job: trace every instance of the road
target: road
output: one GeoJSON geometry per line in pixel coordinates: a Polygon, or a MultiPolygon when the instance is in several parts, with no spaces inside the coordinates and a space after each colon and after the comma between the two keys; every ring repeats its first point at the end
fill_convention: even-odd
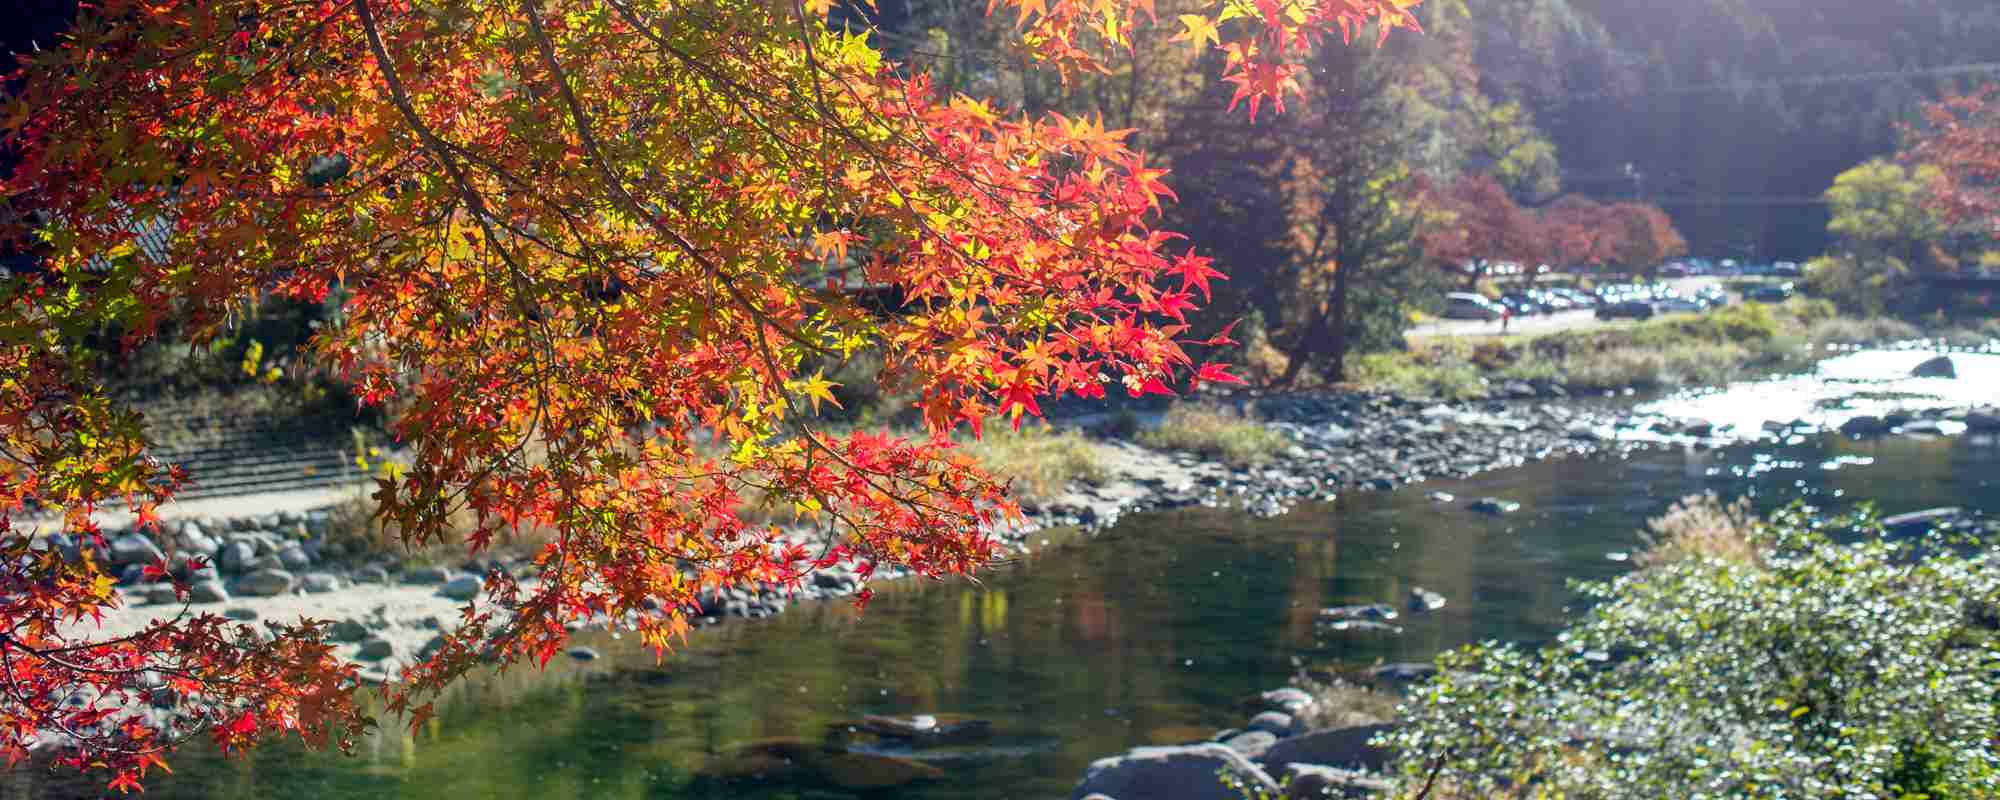
{"type": "MultiPolygon", "coordinates": [[[[1546,315],[1516,316],[1507,325],[1506,335],[1538,335],[1565,330],[1627,323],[1623,321],[1597,321],[1592,310],[1577,310],[1546,315]]],[[[1462,320],[1440,319],[1410,328],[1405,332],[1406,338],[1421,338],[1477,336],[1497,336],[1502,334],[1500,321],[1462,320]]],[[[1664,281],[1681,295],[1690,295],[1710,285],[1720,285],[1720,279],[1712,277],[1690,277],[1664,281]]],[[[1732,302],[1738,302],[1741,298],[1732,298],[1732,302]]]]}

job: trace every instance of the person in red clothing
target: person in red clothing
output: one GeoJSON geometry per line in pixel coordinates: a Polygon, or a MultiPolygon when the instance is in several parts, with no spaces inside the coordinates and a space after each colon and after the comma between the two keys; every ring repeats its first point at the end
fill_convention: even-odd
{"type": "Polygon", "coordinates": [[[1500,319],[1501,323],[1502,332],[1507,333],[1513,314],[1512,308],[1503,305],[1500,319]]]}

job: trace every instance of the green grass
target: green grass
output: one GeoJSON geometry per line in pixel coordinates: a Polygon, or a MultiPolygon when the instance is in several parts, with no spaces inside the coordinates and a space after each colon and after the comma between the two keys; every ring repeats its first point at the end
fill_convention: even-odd
{"type": "Polygon", "coordinates": [[[1233,412],[1216,407],[1182,403],[1171,407],[1160,425],[1141,432],[1138,437],[1139,444],[1157,449],[1189,452],[1237,466],[1247,466],[1269,462],[1294,444],[1287,437],[1233,412]]]}
{"type": "Polygon", "coordinates": [[[1485,397],[1493,385],[1513,381],[1548,381],[1581,391],[1721,384],[1762,369],[1802,364],[1815,329],[1844,336],[1902,331],[1893,321],[1866,324],[1835,318],[1829,304],[1800,298],[1780,305],[1744,304],[1704,314],[1673,315],[1635,324],[1566,331],[1516,339],[1433,339],[1404,352],[1371,354],[1359,360],[1353,374],[1360,385],[1405,395],[1453,400],[1485,397]]]}

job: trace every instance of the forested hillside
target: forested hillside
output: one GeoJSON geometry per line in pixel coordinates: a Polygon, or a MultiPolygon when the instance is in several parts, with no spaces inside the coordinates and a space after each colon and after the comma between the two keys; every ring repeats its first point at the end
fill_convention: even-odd
{"type": "Polygon", "coordinates": [[[1967,90],[2000,74],[2000,6],[1986,0],[1697,0],[1661,4],[1650,0],[1485,0],[1480,17],[1497,23],[1480,27],[1478,59],[1487,91],[1522,100],[1558,147],[1567,189],[1597,195],[1642,192],[1669,210],[1696,254],[1801,260],[1822,251],[1827,214],[1816,200],[1842,170],[1897,149],[1900,125],[1915,121],[1920,103],[1946,92],[1967,90]]]}

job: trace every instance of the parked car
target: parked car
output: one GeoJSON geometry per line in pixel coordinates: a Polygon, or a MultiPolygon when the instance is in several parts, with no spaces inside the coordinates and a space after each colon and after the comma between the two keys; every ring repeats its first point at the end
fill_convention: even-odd
{"type": "Polygon", "coordinates": [[[1443,317],[1450,319],[1496,320],[1502,316],[1502,308],[1479,294],[1459,292],[1447,294],[1443,317]]]}
{"type": "Polygon", "coordinates": [[[1595,315],[1598,320],[1609,320],[1621,318],[1644,320],[1651,319],[1655,314],[1654,305],[1649,301],[1632,299],[1606,303],[1596,308],[1595,315]]]}
{"type": "Polygon", "coordinates": [[[1719,286],[1706,286],[1697,293],[1696,299],[1702,302],[1710,308],[1725,306],[1729,304],[1728,293],[1719,286]]]}
{"type": "Polygon", "coordinates": [[[1765,285],[1752,288],[1745,292],[1744,296],[1746,301],[1765,303],[1775,303],[1782,302],[1793,296],[1793,288],[1791,283],[1765,285]]]}
{"type": "Polygon", "coordinates": [[[1659,301],[1655,305],[1656,310],[1662,313],[1698,313],[1706,309],[1706,305],[1699,300],[1678,296],[1670,296],[1659,301]]]}
{"type": "Polygon", "coordinates": [[[1803,273],[1800,265],[1795,262],[1781,261],[1772,265],[1771,272],[1772,275],[1788,277],[1801,277],[1803,273]]]}

